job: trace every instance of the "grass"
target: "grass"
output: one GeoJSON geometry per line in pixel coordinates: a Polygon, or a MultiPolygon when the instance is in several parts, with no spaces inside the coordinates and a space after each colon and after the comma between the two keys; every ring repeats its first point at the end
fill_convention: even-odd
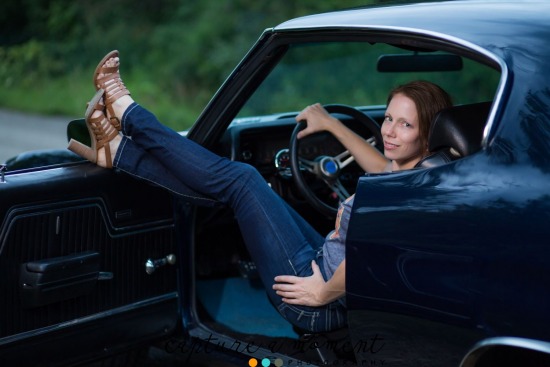
{"type": "MultiPolygon", "coordinates": [[[[0,107],[37,114],[76,117],[83,116],[87,101],[93,96],[94,90],[91,82],[93,70],[75,70],[66,75],[53,79],[37,78],[19,81],[13,80],[5,81],[4,85],[0,90],[0,107]]],[[[134,72],[124,76],[125,83],[129,88],[134,99],[154,113],[162,123],[178,131],[188,129],[194,122],[200,113],[202,106],[198,107],[181,101],[177,101],[174,96],[152,81],[147,79],[147,74],[139,72],[134,72]]]]}

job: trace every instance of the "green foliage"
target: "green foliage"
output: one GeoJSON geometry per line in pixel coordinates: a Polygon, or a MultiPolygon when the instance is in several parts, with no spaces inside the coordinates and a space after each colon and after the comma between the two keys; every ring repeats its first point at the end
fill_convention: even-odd
{"type": "Polygon", "coordinates": [[[386,1],[340,0],[263,1],[249,0],[205,0],[197,1],[175,0],[93,0],[4,0],[0,5],[0,83],[0,102],[3,106],[46,113],[59,113],[75,116],[80,116],[93,92],[91,76],[97,63],[106,52],[116,48],[121,52],[122,74],[136,99],[151,108],[161,119],[177,129],[182,129],[190,126],[216,90],[263,31],[288,19],[303,15],[371,4],[386,1]]]}
{"type": "Polygon", "coordinates": [[[112,49],[120,49],[123,75],[133,94],[157,113],[163,121],[173,122],[171,126],[180,129],[190,126],[214,92],[265,28],[273,26],[289,18],[312,13],[365,4],[365,1],[346,1],[344,5],[340,0],[304,0],[300,2],[267,2],[247,0],[206,0],[193,2],[182,0],[117,0],[74,1],[54,0],[6,0],[0,6],[0,23],[5,27],[0,32],[0,98],[2,106],[44,113],[59,113],[74,116],[81,115],[87,100],[93,91],[90,81],[93,70],[101,56],[112,49]]]}

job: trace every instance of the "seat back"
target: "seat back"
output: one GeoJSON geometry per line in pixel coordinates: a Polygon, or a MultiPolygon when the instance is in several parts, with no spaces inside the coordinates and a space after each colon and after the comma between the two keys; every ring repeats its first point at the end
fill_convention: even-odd
{"type": "Polygon", "coordinates": [[[435,116],[428,140],[428,148],[431,154],[421,160],[416,166],[426,168],[437,166],[474,153],[481,149],[481,145],[483,133],[492,103],[493,102],[482,102],[473,104],[455,106],[442,110],[435,116]]]}

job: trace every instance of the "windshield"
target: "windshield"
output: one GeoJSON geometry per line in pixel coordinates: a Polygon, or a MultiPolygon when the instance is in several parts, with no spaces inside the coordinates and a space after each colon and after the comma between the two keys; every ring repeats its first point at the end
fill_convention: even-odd
{"type": "Polygon", "coordinates": [[[336,103],[358,107],[362,106],[385,105],[388,93],[391,89],[400,84],[419,79],[435,82],[451,93],[455,104],[469,103],[493,100],[500,76],[500,72],[463,57],[463,68],[457,71],[393,72],[378,72],[377,65],[381,55],[412,55],[414,52],[385,44],[373,44],[366,42],[324,42],[321,43],[297,44],[290,46],[286,54],[249,100],[237,117],[255,116],[302,110],[306,106],[313,103],[331,104],[336,103]]]}

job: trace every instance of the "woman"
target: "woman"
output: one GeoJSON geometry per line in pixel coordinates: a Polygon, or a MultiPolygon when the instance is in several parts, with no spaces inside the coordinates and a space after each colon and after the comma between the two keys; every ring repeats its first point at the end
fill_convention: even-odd
{"type": "MultiPolygon", "coordinates": [[[[93,144],[91,148],[73,140],[69,145],[70,150],[103,167],[114,167],[135,177],[149,181],[200,205],[225,204],[233,209],[244,240],[272,302],[286,319],[299,328],[313,332],[320,332],[343,327],[346,323],[343,297],[345,293],[345,237],[352,205],[353,197],[342,203],[334,230],[325,239],[318,233],[277,195],[253,167],[218,156],[159,123],[155,116],[134,102],[120,77],[118,51],[112,51],[101,60],[94,74],[94,82],[97,92],[91,101],[85,115],[93,144]]],[[[442,89],[431,83],[419,81],[399,87],[390,94],[382,132],[384,143],[384,156],[332,117],[318,104],[307,107],[296,117],[297,121],[306,120],[308,127],[300,133],[299,138],[320,131],[329,131],[340,140],[366,172],[392,171],[412,168],[427,152],[427,139],[430,122],[437,111],[451,105],[450,98],[442,89]]]]}

